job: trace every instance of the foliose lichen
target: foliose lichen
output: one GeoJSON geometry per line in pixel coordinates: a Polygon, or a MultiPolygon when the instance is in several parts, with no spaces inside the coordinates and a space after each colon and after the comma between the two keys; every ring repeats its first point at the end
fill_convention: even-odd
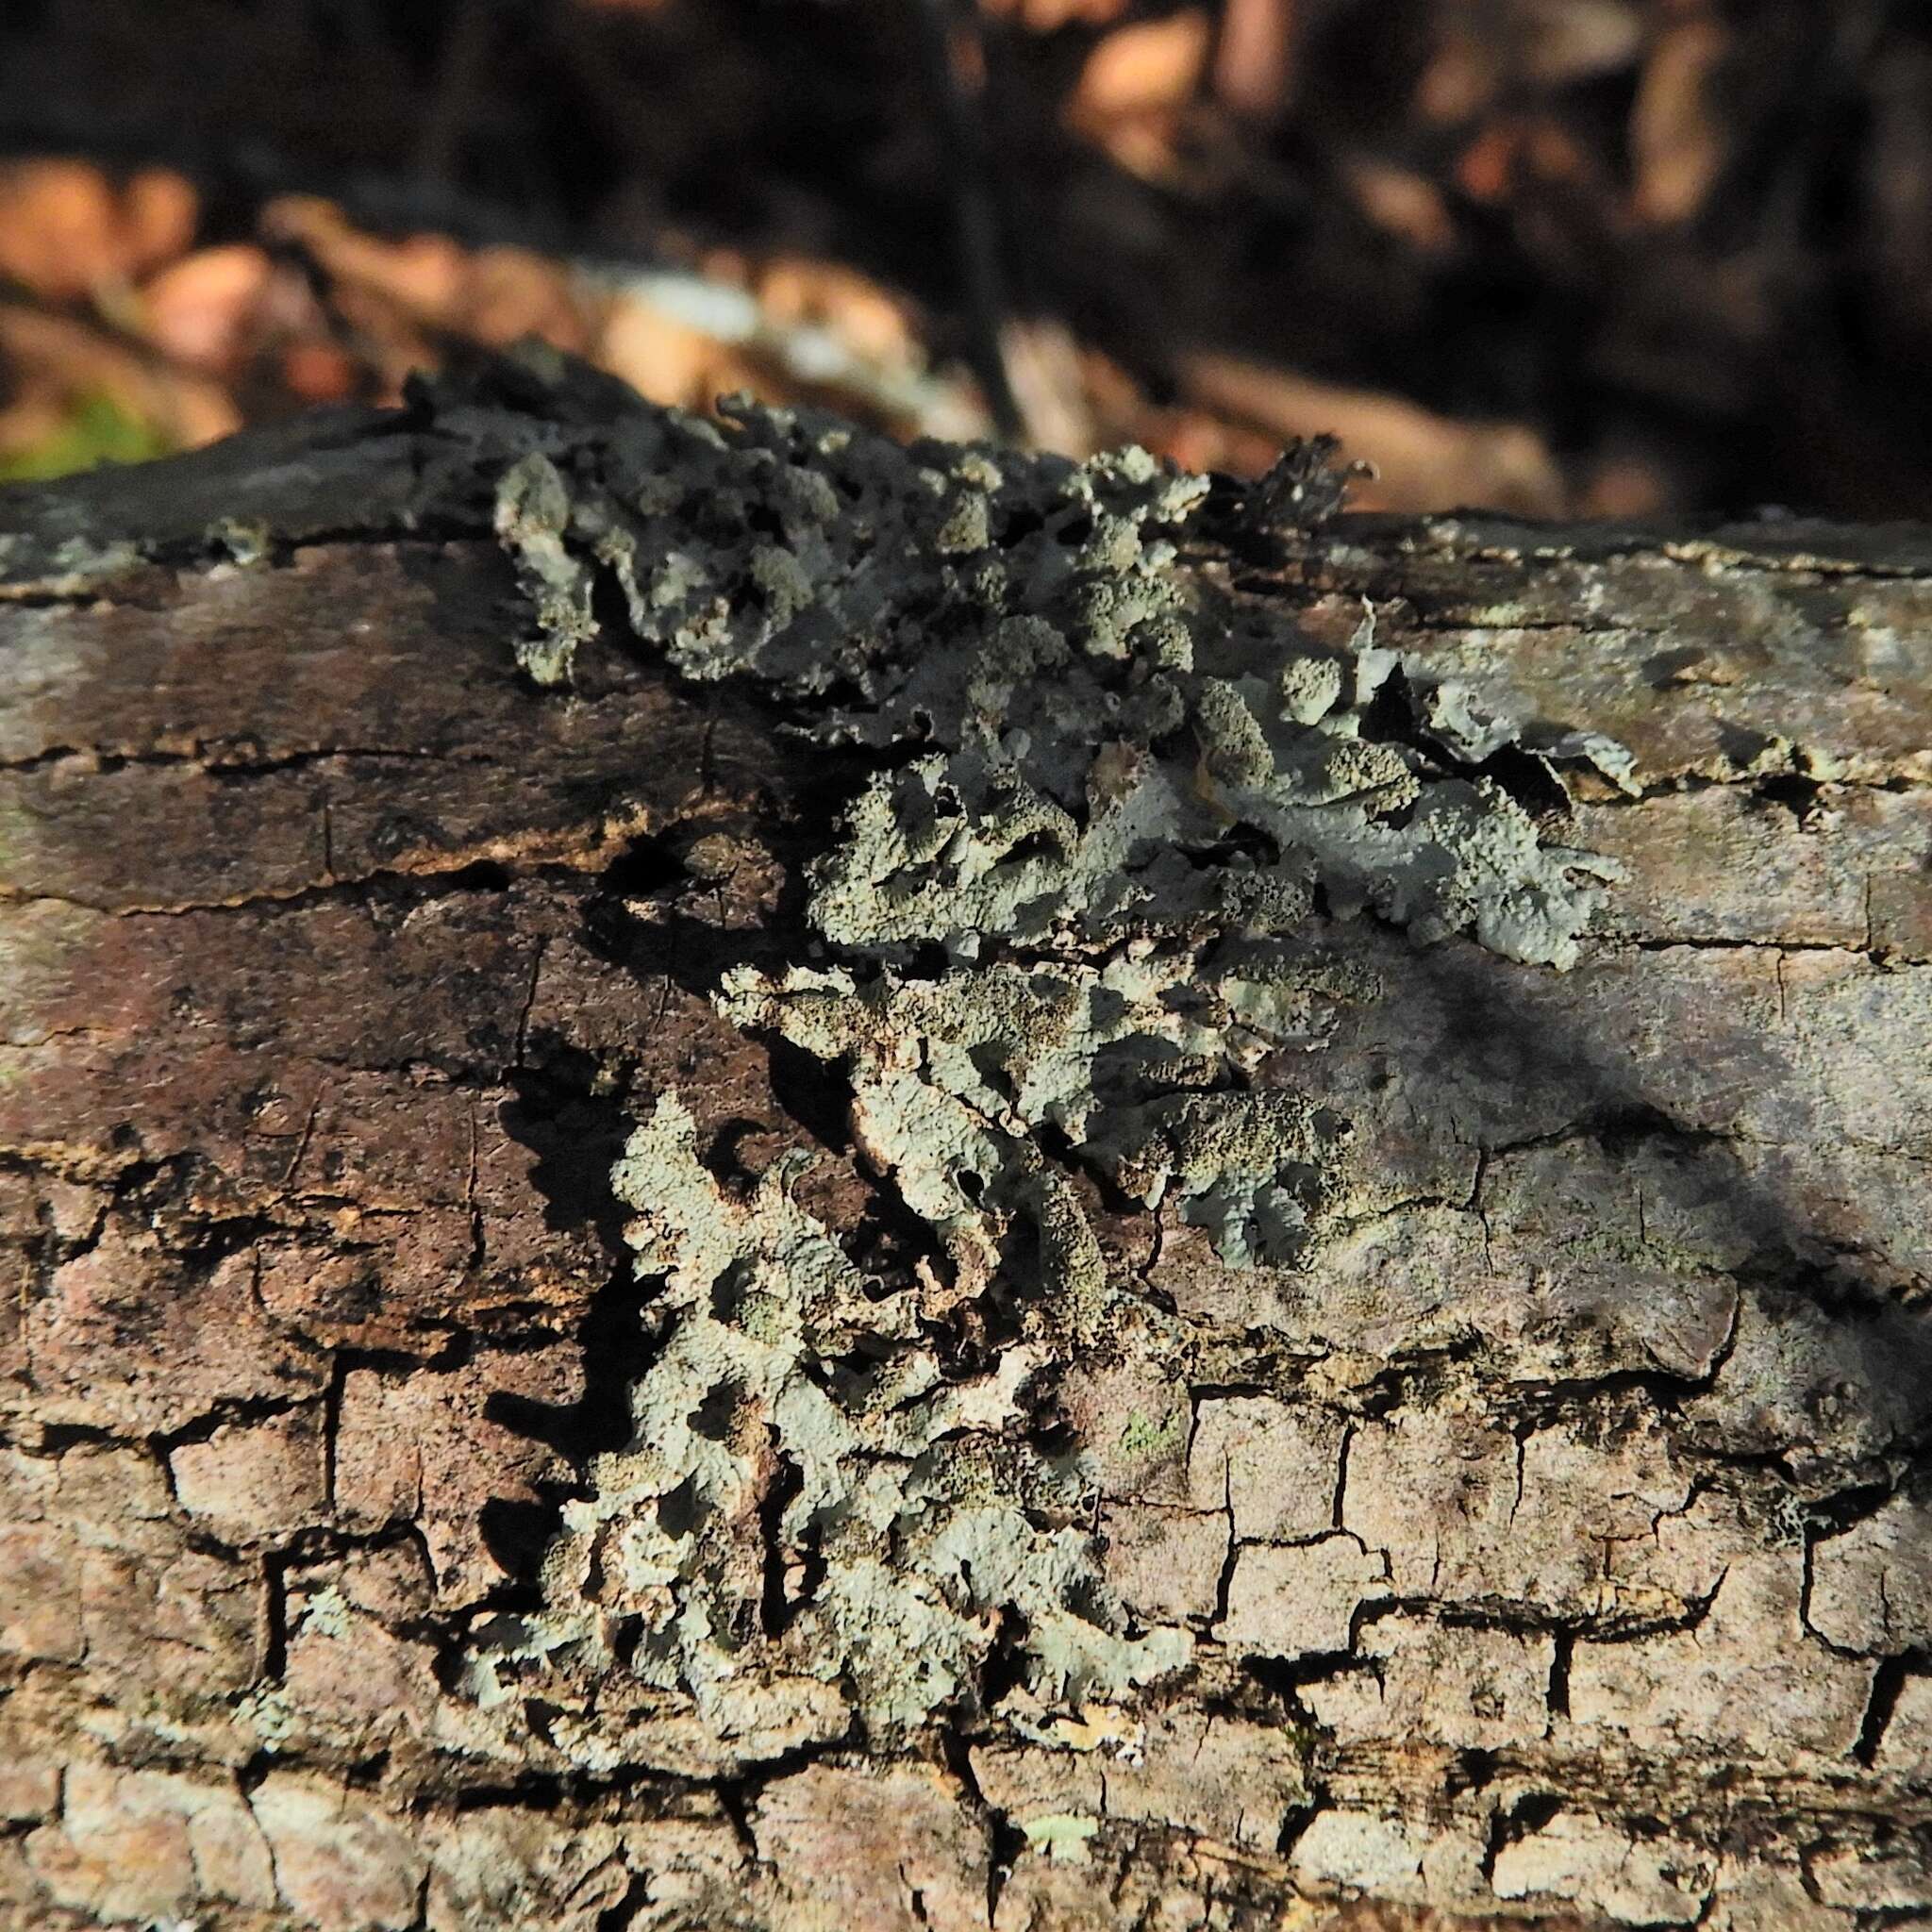
{"type": "Polygon", "coordinates": [[[1180,1629],[1136,1631],[1097,1574],[1068,1474],[1026,1439],[1025,1395],[1046,1357],[1039,1346],[1009,1348],[990,1374],[948,1381],[922,1333],[917,1289],[882,1293],[791,1195],[795,1165],[778,1161],[744,1201],[728,1195],[700,1161],[691,1115],[669,1093],[633,1136],[614,1176],[619,1196],[638,1211],[629,1234],[641,1274],[663,1278],[661,1349],[631,1391],[632,1441],[592,1462],[589,1495],[570,1503],[543,1569],[544,1611],[494,1624],[472,1663],[472,1688],[487,1705],[507,1698],[508,1681],[557,1690],[544,1671],[591,1686],[589,1703],[552,1726],[553,1737],[593,1764],[616,1754],[608,1715],[625,1706],[596,1690],[611,1674],[694,1699],[699,1715],[760,1756],[760,1738],[791,1740],[798,1712],[812,1722],[832,1699],[831,1736],[845,1728],[844,1699],[874,1736],[916,1725],[968,1693],[1009,1618],[1024,1626],[1029,1682],[1049,1701],[1120,1693],[1182,1663],[1191,1644],[1180,1629]],[[775,1552],[792,1552],[817,1580],[808,1596],[791,1604],[770,1574],[775,1552]],[[744,1675],[755,1665],[758,1710],[743,1710],[744,1675]]]}
{"type": "MultiPolygon", "coordinates": [[[[741,1694],[750,1662],[768,1706],[890,1730],[969,1699],[994,1647],[1016,1649],[1028,1687],[1045,1698],[1117,1695],[1188,1657],[1187,1632],[1135,1629],[1101,1580],[1081,1460],[1043,1450],[1035,1415],[1060,1365],[1099,1342],[1129,1283],[1108,1263],[1093,1217],[1098,1190],[1201,1227],[1226,1266],[1293,1266],[1336,1205],[1351,1126],[1257,1069],[1318,1039],[1337,1005],[1377,991],[1310,942],[1311,913],[1377,917],[1426,942],[1462,933],[1514,960],[1567,966],[1606,872],[1592,857],[1545,842],[1529,812],[1474,767],[1510,735],[1454,688],[1411,694],[1368,624],[1351,651],[1317,649],[1275,608],[1236,599],[1177,556],[1210,487],[1132,450],[1086,462],[882,439],[819,415],[732,406],[721,424],[654,410],[614,424],[592,463],[531,450],[503,478],[497,525],[529,589],[538,624],[519,658],[539,684],[566,684],[608,572],[637,637],[687,680],[741,679],[774,702],[798,740],[881,753],[808,881],[816,957],[778,973],[727,971],[714,998],[737,1025],[791,1041],[850,1083],[853,1141],[871,1173],[930,1230],[934,1251],[899,1280],[871,1280],[793,1198],[782,1161],[741,1201],[708,1173],[683,1101],[663,1094],[615,1172],[641,1274],[662,1278],[657,1357],[632,1391],[631,1444],[595,1461],[544,1568],[544,1611],[497,1626],[474,1667],[485,1701],[567,1661],[695,1702],[715,1733],[747,1737],[741,1694]],[[959,1380],[935,1342],[961,1306],[992,1299],[1008,1338],[992,1372],[959,1380]]],[[[609,1749],[609,1696],[552,1726],[581,1753],[609,1749]]],[[[1580,741],[1549,747],[1616,774],[1618,747],[1580,741]]]]}
{"type": "MultiPolygon", "coordinates": [[[[1371,707],[1398,667],[1392,653],[1317,651],[1285,616],[1213,593],[1202,574],[1175,570],[1176,545],[1210,487],[1132,449],[1086,462],[923,442],[905,448],[824,415],[741,406],[722,424],[655,410],[613,426],[595,477],[567,476],[540,450],[512,465],[498,491],[498,524],[536,604],[537,632],[519,651],[539,683],[563,683],[593,622],[590,587],[600,565],[621,585],[633,631],[689,679],[744,678],[799,708],[801,736],[922,752],[879,773],[852,809],[845,842],[826,859],[814,917],[840,945],[878,948],[935,939],[964,958],[990,942],[1063,940],[1102,946],[1135,935],[1297,924],[1319,889],[1335,911],[1370,911],[1428,941],[1466,930],[1510,958],[1568,965],[1604,873],[1591,856],[1543,843],[1525,810],[1497,785],[1369,725],[1371,707]]],[[[1424,694],[1425,724],[1440,742],[1477,762],[1515,734],[1452,686],[1424,694]]],[[[1578,741],[1550,751],[1616,762],[1616,747],[1578,741]]]]}

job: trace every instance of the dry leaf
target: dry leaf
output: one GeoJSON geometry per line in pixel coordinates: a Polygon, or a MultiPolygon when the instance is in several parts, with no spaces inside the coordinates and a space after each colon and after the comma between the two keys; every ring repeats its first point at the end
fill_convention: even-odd
{"type": "Polygon", "coordinates": [[[572,353],[584,354],[595,334],[591,300],[573,272],[552,259],[523,248],[494,247],[478,250],[470,258],[452,314],[444,322],[488,345],[502,346],[534,334],[572,353]]]}
{"type": "Polygon", "coordinates": [[[1426,256],[1445,253],[1455,241],[1455,226],[1439,187],[1416,171],[1367,156],[1356,156],[1343,164],[1342,176],[1358,208],[1379,228],[1397,237],[1426,256]]]}
{"type": "Polygon", "coordinates": [[[290,344],[282,353],[280,363],[283,383],[291,395],[307,404],[321,404],[352,398],[359,388],[358,368],[352,358],[331,342],[307,341],[290,344]]]}
{"type": "Polygon", "coordinates": [[[231,373],[242,358],[274,271],[266,252],[250,244],[239,243],[198,251],[161,270],[144,286],[139,308],[147,337],[158,350],[178,362],[214,374],[231,373]]]}
{"type": "Polygon", "coordinates": [[[166,169],[145,169],[133,175],[123,190],[121,208],[122,275],[130,279],[178,256],[192,244],[199,220],[199,195],[185,176],[166,169]]]}
{"type": "Polygon", "coordinates": [[[1540,88],[1552,89],[1624,70],[1634,63],[1642,44],[1645,11],[1628,0],[1518,0],[1520,11],[1516,25],[1517,64],[1524,77],[1540,88]]]}
{"type": "Polygon", "coordinates": [[[1031,31],[1051,32],[1074,24],[1090,26],[1106,25],[1120,17],[1126,0],[980,0],[982,10],[991,15],[1015,20],[1031,31]]]}
{"type": "Polygon", "coordinates": [[[774,258],[759,269],[753,287],[760,308],[771,324],[782,326],[816,325],[831,329],[855,355],[878,366],[909,366],[924,360],[910,307],[858,271],[836,262],[788,255],[774,258]]]}
{"type": "Polygon", "coordinates": [[[1210,28],[1206,11],[1191,8],[1167,16],[1124,26],[1108,35],[1089,56],[1068,107],[1069,119],[1083,132],[1097,132],[1118,118],[1176,108],[1191,100],[1198,92],[1209,49],[1210,28]]]}
{"type": "Polygon", "coordinates": [[[1074,336],[1063,324],[1044,318],[1008,320],[999,331],[1003,358],[1029,446],[1078,457],[1091,455],[1099,443],[1087,394],[1087,373],[1074,336]]]}
{"type": "Polygon", "coordinates": [[[242,425],[239,411],[222,385],[174,369],[125,345],[86,322],[19,306],[0,306],[0,361],[9,370],[16,395],[59,416],[91,397],[106,397],[129,419],[151,426],[158,441],[175,448],[192,447],[231,433],[242,425]]]}
{"type": "Polygon", "coordinates": [[[1182,358],[1179,372],[1185,388],[1195,404],[1248,420],[1281,442],[1330,432],[1341,438],[1345,456],[1373,463],[1377,476],[1350,491],[1356,506],[1402,511],[1438,510],[1450,507],[1487,507],[1537,517],[1560,517],[1569,507],[1562,475],[1542,440],[1525,425],[1471,424],[1441,417],[1400,397],[1322,383],[1292,373],[1222,356],[1196,354],[1182,358]]]}
{"type": "Polygon", "coordinates": [[[1462,192],[1474,201],[1488,203],[1501,200],[1511,189],[1523,143],[1523,131],[1519,123],[1502,119],[1483,129],[1461,153],[1456,163],[1456,179],[1462,192]]]}
{"type": "Polygon", "coordinates": [[[711,337],[663,311],[640,295],[625,292],[610,298],[592,355],[598,364],[655,401],[689,408],[708,408],[721,391],[746,385],[747,373],[711,337]]]}
{"type": "Polygon", "coordinates": [[[1444,22],[1441,42],[1421,74],[1412,102],[1419,120],[1440,128],[1469,123],[1488,106],[1495,94],[1498,79],[1495,61],[1477,35],[1457,30],[1452,20],[1444,22]]]}
{"type": "Polygon", "coordinates": [[[128,281],[187,245],[192,236],[198,208],[193,189],[180,176],[161,170],[146,171],[118,189],[98,167],[77,160],[38,159],[0,165],[0,273],[50,303],[84,298],[103,286],[128,281]]]}
{"type": "Polygon", "coordinates": [[[1302,22],[1298,0],[1227,0],[1214,59],[1215,92],[1224,107],[1261,121],[1274,118],[1287,105],[1292,89],[1297,38],[1302,22]]]}
{"type": "Polygon", "coordinates": [[[1630,142],[1636,179],[1632,200],[1635,212],[1644,222],[1668,223],[1686,220],[1699,209],[1724,164],[1726,139],[1716,116],[1715,78],[1730,48],[1729,31],[1715,18],[1690,18],[1671,25],[1659,35],[1644,66],[1630,119],[1630,142]]]}
{"type": "Polygon", "coordinates": [[[298,243],[329,275],[349,281],[400,307],[417,319],[438,325],[452,325],[462,299],[467,257],[461,246],[446,236],[420,234],[393,240],[370,236],[355,228],[334,204],[316,196],[283,196],[265,207],[258,227],[266,240],[298,243]]]}

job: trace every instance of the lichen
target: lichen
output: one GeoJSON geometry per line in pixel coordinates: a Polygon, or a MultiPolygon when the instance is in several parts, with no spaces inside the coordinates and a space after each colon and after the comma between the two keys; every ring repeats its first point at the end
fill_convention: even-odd
{"type": "MultiPolygon", "coordinates": [[[[564,684],[594,626],[597,572],[610,573],[636,638],[684,680],[738,680],[774,704],[799,741],[878,752],[808,876],[809,963],[724,972],[714,1001],[738,1027],[788,1041],[849,1083],[852,1140],[862,1165],[930,1234],[932,1251],[890,1279],[871,1279],[793,1197],[796,1171],[781,1160],[741,1199],[708,1171],[684,1102],[665,1093],[615,1172],[640,1275],[658,1281],[652,1364],[632,1389],[630,1444],[594,1461],[544,1566],[542,1610],[494,1624],[474,1657],[481,1700],[541,1699],[564,1750],[606,1762],[640,1692],[685,1697],[741,1760],[861,1724],[891,1733],[973,1701],[1002,1646],[1044,1703],[1120,1695],[1190,1657],[1186,1632],[1136,1628],[1102,1579],[1083,1458],[1046,1451],[1039,1418],[1061,1368],[1099,1346],[1138,1287],[1103,1243],[1102,1202],[1171,1211],[1233,1267],[1295,1267],[1343,1198],[1352,1125],[1297,1092],[1283,1072],[1374,979],[1324,956],[1316,914],[1377,917],[1429,943],[1461,933],[1515,960],[1567,965],[1607,869],[1559,845],[1480,767],[1511,735],[1458,690],[1409,688],[1369,620],[1350,651],[1316,648],[1274,608],[1241,603],[1177,557],[1209,486],[1133,451],[1087,461],[884,440],[817,415],[733,406],[718,425],[657,409],[625,416],[564,464],[532,448],[503,477],[497,516],[537,614],[519,660],[539,683],[564,684]],[[997,1312],[994,1367],[974,1375],[941,1343],[970,1310],[997,1312]]],[[[1553,737],[1545,755],[1619,770],[1616,746],[1553,737]]],[[[1300,470],[1260,502],[1280,511],[1300,470]]]]}
{"type": "Polygon", "coordinates": [[[700,1162],[691,1113],[668,1093],[631,1139],[616,1174],[617,1192],[638,1214],[628,1232],[640,1273],[664,1280],[662,1348],[631,1391],[632,1441],[591,1463],[590,1494],[570,1503],[543,1567],[544,1611],[500,1622],[474,1662],[472,1687],[487,1704],[506,1700],[509,1682],[554,1699],[570,1697],[544,1674],[558,1661],[578,1686],[618,1671],[641,1685],[691,1694],[702,1717],[732,1717],[739,1680],[752,1668],[774,1710],[801,1678],[835,1687],[875,1736],[912,1726],[969,1696],[1009,1616],[1018,1618],[1027,1681],[1049,1701],[1122,1692],[1183,1662],[1191,1645],[1180,1630],[1135,1631],[1100,1578],[1069,1482],[1016,1426],[1043,1352],[1017,1346],[985,1377],[948,1381],[922,1339],[916,1289],[881,1292],[792,1197],[796,1164],[776,1162],[744,1201],[731,1198],[700,1162]],[[774,1624],[770,1565],[791,1558],[818,1571],[816,1588],[774,1624]]]}
{"type": "Polygon", "coordinates": [[[1155,1419],[1136,1411],[1125,1417],[1119,1433],[1118,1447],[1128,1457],[1148,1457],[1176,1450],[1185,1442],[1187,1432],[1187,1414],[1178,1407],[1164,1418],[1155,1419]]]}
{"type": "Polygon", "coordinates": [[[540,685],[557,685],[566,679],[578,645],[596,631],[591,603],[595,574],[564,542],[572,509],[570,495],[557,468],[540,452],[531,452],[506,472],[497,491],[495,523],[498,538],[516,561],[519,580],[533,605],[534,630],[516,641],[519,665],[540,685]]]}
{"type": "Polygon", "coordinates": [[[1046,1814],[1023,1821],[1022,1828],[1030,1850],[1042,1853],[1052,1861],[1072,1864],[1085,1864],[1088,1860],[1088,1841],[1099,1831],[1099,1821],[1091,1817],[1071,1813],[1046,1814]]]}
{"type": "Polygon", "coordinates": [[[956,1286],[979,1293],[1003,1266],[1035,1329],[1075,1340],[1091,1337],[1105,1313],[1108,1287],[1092,1232],[1057,1148],[1148,1207],[1175,1196],[1185,1217],[1213,1228],[1224,1258],[1291,1260],[1331,1188],[1332,1157],[1347,1140],[1347,1126],[1289,1092],[1234,1091],[1230,1084],[1269,1055],[1314,1031],[1313,994],[1367,994],[1359,979],[1224,942],[1155,948],[1141,941],[1102,961],[1042,961],[960,968],[937,981],[904,978],[888,967],[862,983],[843,969],[793,968],[776,979],[741,967],[726,973],[718,1005],[740,1026],[776,1032],[821,1059],[842,1064],[853,1086],[853,1132],[864,1154],[943,1241],[956,1286]],[[1015,1280],[1006,1260],[1024,1224],[1035,1238],[1040,1279],[1015,1280]]]}
{"type": "MultiPolygon", "coordinates": [[[[1452,686],[1424,690],[1406,735],[1372,727],[1371,709],[1397,664],[1371,643],[1346,659],[1310,646],[1287,618],[1238,605],[1176,565],[1177,545],[1208,492],[1208,479],[1167,472],[1137,449],[1086,461],[923,442],[905,448],[822,415],[736,405],[720,425],[668,410],[641,411],[611,425],[596,475],[566,475],[539,450],[509,467],[498,491],[498,525],[534,602],[539,635],[519,649],[539,682],[567,681],[580,643],[593,632],[593,562],[614,574],[636,636],[688,679],[743,678],[796,708],[793,728],[809,739],[923,749],[913,764],[881,770],[853,806],[844,842],[825,859],[816,917],[840,944],[879,947],[934,939],[967,956],[989,943],[1058,938],[1103,945],[1136,933],[1295,924],[1318,887],[1340,912],[1371,911],[1429,941],[1460,931],[1524,961],[1569,964],[1605,870],[1600,860],[1541,841],[1530,815],[1495,783],[1462,771],[1521,735],[1452,686]]],[[[1592,737],[1557,734],[1545,751],[1622,772],[1618,748],[1592,737]]]]}

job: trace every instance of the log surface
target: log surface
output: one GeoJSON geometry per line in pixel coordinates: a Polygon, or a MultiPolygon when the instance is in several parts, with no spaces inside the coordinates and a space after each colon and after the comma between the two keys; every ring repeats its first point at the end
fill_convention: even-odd
{"type": "MultiPolygon", "coordinates": [[[[1324,650],[1373,641],[1539,732],[1593,731],[1631,754],[1621,775],[1514,749],[1491,769],[1573,846],[1619,863],[1568,972],[1320,903],[1296,935],[1322,952],[1306,1036],[1250,1071],[1349,1129],[1338,1184],[1291,1258],[1235,1267],[1202,1224],[1067,1159],[1108,1296],[1097,1325],[1030,1310],[964,1291],[852,1106],[864,1076],[720,1008],[726,976],[828,963],[805,912],[813,865],[880,753],[800,746],[795,708],[743,677],[693,683],[635,640],[604,591],[568,689],[537,690],[516,662],[531,601],[494,531],[501,477],[540,413],[558,466],[602,437],[606,403],[522,397],[322,419],[164,465],[0,497],[0,1922],[27,1928],[191,1922],[205,1928],[1064,1927],[1489,1923],[1858,1929],[1932,1915],[1932,531],[1767,522],[1680,533],[1346,517],[1259,545],[1206,525],[1174,567],[1230,608],[1265,610],[1324,650]],[[1136,1681],[1049,1668],[1039,1584],[913,1579],[972,1670],[929,1709],[890,1722],[866,1647],[815,1673],[841,1563],[790,1529],[804,1468],[747,1385],[679,1429],[736,1459],[743,1494],[691,1524],[633,1467],[665,1363],[705,1327],[752,1333],[753,1313],[677,1297],[694,1260],[611,1180],[625,1137],[676,1095],[705,1202],[750,1255],[791,1213],[919,1314],[872,1355],[916,1365],[986,1457],[988,1494],[1076,1571],[1071,1642],[1169,1644],[1136,1681]],[[644,1661],[702,1591],[747,1607],[728,1680],[652,1679],[644,1661]],[[1062,1488],[999,1489],[1020,1444],[1062,1488]],[[664,1577],[639,1552],[655,1534],[684,1552],[664,1577]]],[[[820,1360],[821,1399],[872,1416],[820,1360]]]]}

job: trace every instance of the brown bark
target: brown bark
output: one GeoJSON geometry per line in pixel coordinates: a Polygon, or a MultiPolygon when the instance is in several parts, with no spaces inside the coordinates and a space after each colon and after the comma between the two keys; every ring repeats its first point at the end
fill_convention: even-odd
{"type": "MultiPolygon", "coordinates": [[[[807,962],[806,874],[867,758],[800,749],[757,689],[681,683],[607,622],[566,695],[532,689],[511,656],[528,605],[491,530],[498,404],[244,437],[197,458],[0,499],[0,1314],[5,1439],[0,1492],[0,1922],[29,1927],[192,1922],[203,1927],[1024,1927],[1536,1923],[1857,1928],[1932,1914],[1932,1338],[1923,1309],[1932,1249],[1932,532],[1766,523],[1700,533],[1538,530],[1489,519],[1347,520],[1259,547],[1208,530],[1179,567],[1237,608],[1264,607],[1339,646],[1374,606],[1378,642],[1519,718],[1607,734],[1635,756],[1628,791],[1567,764],[1564,840],[1624,866],[1568,973],[1313,912],[1329,964],[1373,974],[1379,997],[1336,1001],[1283,1078],[1353,1126],[1347,1197],[1291,1266],[1226,1266],[1200,1229],[1079,1178],[1116,1298],[1099,1333],[1043,1329],[1040,1403],[1004,1423],[1079,1463],[1083,1538],[1134,1625],[1185,1632],[1186,1662],[1120,1697],[1062,1702],[1028,1690],[1002,1636],[971,1690],[897,1730],[867,1720],[836,1681],[724,1725],[715,1702],[611,1689],[619,1669],[552,1658],[543,1690],[483,1709],[469,1666],[542,1591],[537,1563],[632,1430],[630,1391],[667,1341],[650,1271],[634,1279],[609,1170],[630,1127],[675,1090],[724,1201],[801,1149],[794,1202],[891,1278],[908,1218],[830,1068],[713,1004],[724,968],[807,962]]],[[[741,1527],[770,1594],[766,1643],[813,1590],[810,1551],[775,1547],[776,1475],[741,1527]]],[[[1496,769],[1525,793],[1554,788],[1553,767],[1511,749],[1496,769]]]]}

